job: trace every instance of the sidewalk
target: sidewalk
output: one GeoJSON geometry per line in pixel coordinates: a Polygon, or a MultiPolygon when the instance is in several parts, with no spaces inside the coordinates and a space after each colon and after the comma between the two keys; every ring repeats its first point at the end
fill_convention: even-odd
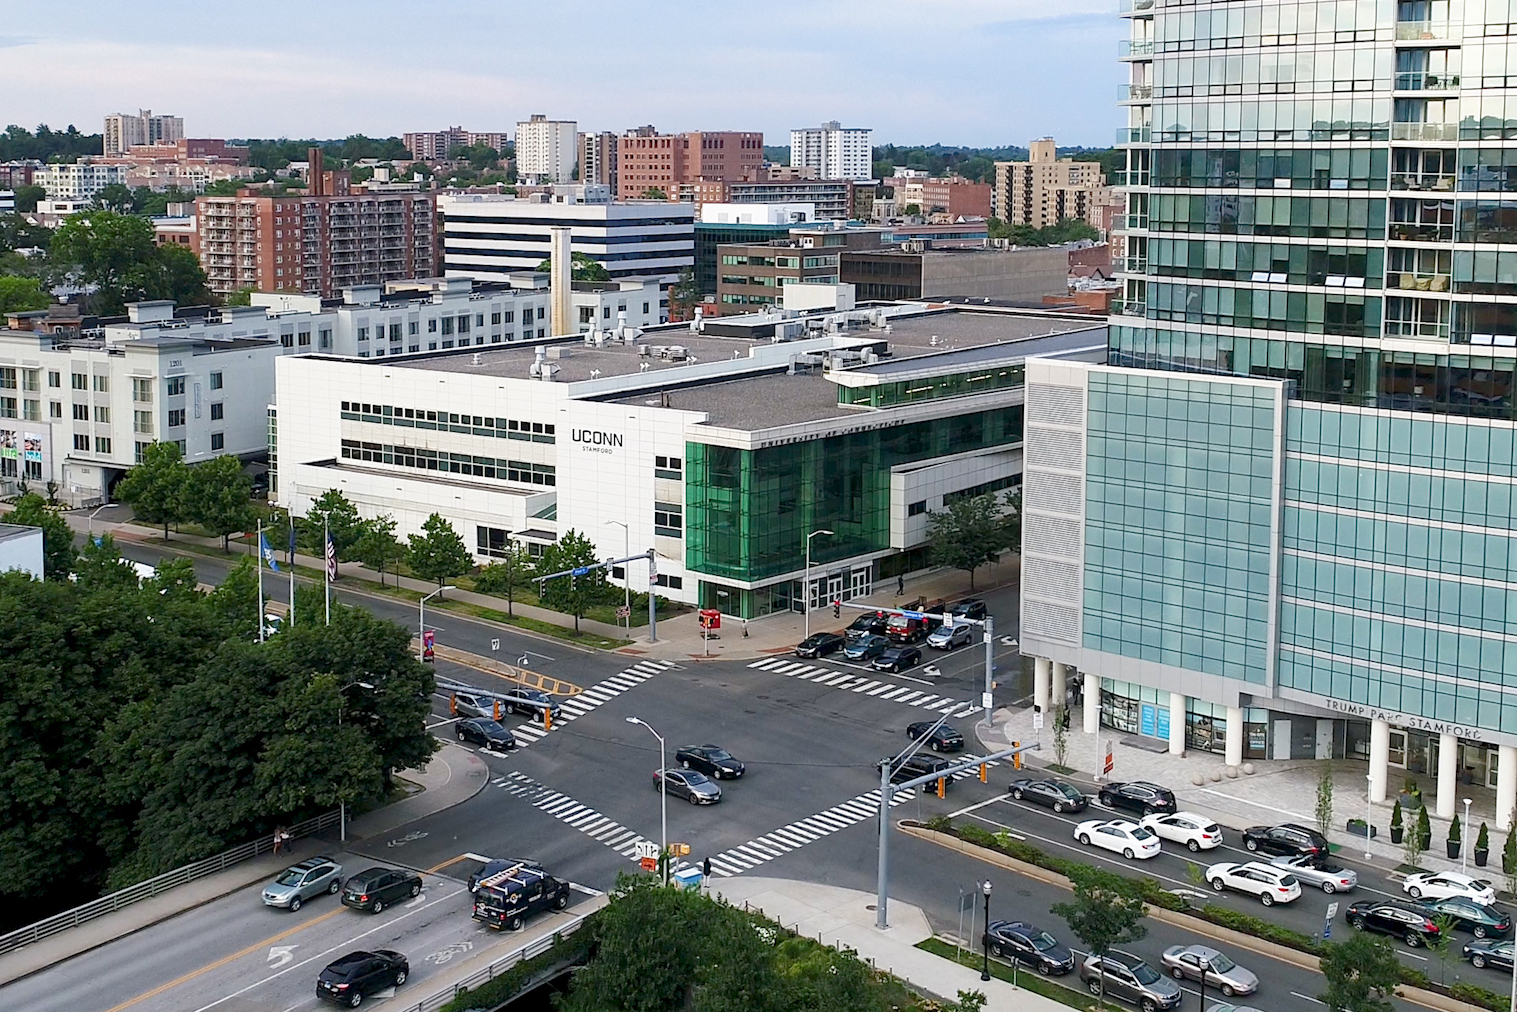
{"type": "MultiPolygon", "coordinates": [[[[1098,737],[1082,732],[1082,707],[1071,707],[1065,765],[1077,771],[1073,779],[1092,783],[1107,746],[1111,743],[1114,768],[1107,781],[1149,780],[1174,790],[1180,808],[1210,817],[1225,827],[1242,829],[1252,825],[1291,822],[1316,828],[1315,801],[1324,760],[1251,760],[1229,774],[1221,754],[1191,751],[1180,757],[1123,742],[1142,739],[1103,727],[1098,737]]],[[[1332,759],[1334,807],[1329,838],[1343,858],[1372,864],[1390,873],[1404,862],[1403,846],[1390,843],[1391,804],[1368,806],[1365,762],[1332,759]],[[1349,818],[1370,819],[1378,834],[1372,841],[1348,834],[1345,827],[1349,818]]],[[[1504,836],[1495,831],[1494,792],[1480,787],[1460,787],[1474,802],[1470,810],[1471,825],[1463,827],[1464,853],[1468,858],[1467,872],[1505,887],[1499,858],[1504,836]],[[1477,870],[1472,851],[1481,821],[1489,823],[1491,838],[1490,864],[1477,870]]],[[[1055,763],[1051,722],[1034,732],[1032,707],[997,709],[993,729],[977,722],[974,731],[987,752],[1007,748],[1012,741],[1041,743],[1041,750],[1027,755],[1026,764],[1043,770],[1055,763]]],[[[1429,871],[1459,871],[1461,861],[1445,856],[1448,821],[1432,817],[1431,849],[1422,855],[1422,868],[1429,871]]],[[[1408,829],[1415,824],[1415,810],[1403,813],[1408,829]]]]}
{"type": "Polygon", "coordinates": [[[924,911],[900,901],[892,901],[888,910],[890,926],[882,931],[875,927],[874,895],[803,881],[745,876],[723,879],[711,889],[732,904],[756,909],[786,927],[839,949],[851,949],[876,968],[902,979],[913,988],[938,998],[954,1000],[960,990],[979,991],[987,995],[986,1012],[1055,1012],[1069,1007],[996,978],[985,983],[975,971],[915,947],[917,943],[934,935],[924,911]]]}
{"type": "MultiPolygon", "coordinates": [[[[322,853],[332,853],[337,845],[337,832],[328,829],[326,837],[309,837],[293,841],[289,854],[265,854],[240,863],[224,871],[192,881],[0,956],[0,986],[275,876],[291,864],[322,853]]],[[[460,804],[472,797],[488,783],[488,769],[473,752],[446,744],[423,770],[402,771],[402,778],[423,787],[421,792],[356,818],[348,824],[349,843],[380,835],[420,817],[460,804]]]]}

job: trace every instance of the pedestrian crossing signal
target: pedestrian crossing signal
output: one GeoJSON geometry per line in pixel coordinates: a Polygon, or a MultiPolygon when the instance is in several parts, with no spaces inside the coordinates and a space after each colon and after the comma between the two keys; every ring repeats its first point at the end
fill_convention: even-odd
{"type": "Polygon", "coordinates": [[[840,600],[834,600],[833,605],[833,618],[840,618],[840,600]]]}
{"type": "Polygon", "coordinates": [[[691,849],[689,843],[670,843],[669,849],[672,856],[677,856],[681,857],[690,855],[691,849]]]}
{"type": "Polygon", "coordinates": [[[941,799],[946,797],[946,777],[940,777],[937,781],[937,786],[936,790],[937,796],[941,799]]]}

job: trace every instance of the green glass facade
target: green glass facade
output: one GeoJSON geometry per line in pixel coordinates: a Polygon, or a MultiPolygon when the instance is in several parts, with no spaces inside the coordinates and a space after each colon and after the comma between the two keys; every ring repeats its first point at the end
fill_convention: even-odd
{"type": "MultiPolygon", "coordinates": [[[[686,451],[686,565],[690,570],[712,578],[757,583],[804,569],[807,534],[822,528],[835,534],[812,539],[812,561],[815,566],[890,550],[891,470],[893,466],[984,448],[1019,444],[1022,439],[1022,409],[1020,405],[751,450],[689,441],[686,451]]],[[[751,602],[741,612],[749,615],[751,602]]]]}

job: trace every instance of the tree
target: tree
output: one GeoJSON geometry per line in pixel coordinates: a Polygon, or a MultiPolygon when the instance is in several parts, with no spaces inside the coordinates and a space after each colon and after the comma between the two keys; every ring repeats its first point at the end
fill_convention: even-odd
{"type": "Polygon", "coordinates": [[[974,573],[981,566],[996,559],[999,552],[1008,546],[1008,531],[994,494],[987,494],[957,499],[941,511],[929,512],[927,523],[927,534],[932,564],[968,571],[970,578],[970,590],[974,591],[974,573]]]}
{"type": "Polygon", "coordinates": [[[241,462],[235,456],[223,455],[189,469],[186,499],[186,511],[188,518],[223,539],[223,551],[228,553],[230,535],[248,530],[256,524],[257,518],[251,499],[251,480],[244,472],[241,462]]]}
{"type": "MultiPolygon", "coordinates": [[[[539,596],[543,603],[557,610],[574,615],[576,633],[581,619],[598,596],[605,583],[605,570],[593,569],[581,576],[562,576],[544,583],[539,596]]],[[[595,565],[599,562],[592,542],[582,534],[571,528],[545,552],[538,572],[549,574],[595,565]]]]}
{"type": "Polygon", "coordinates": [[[256,290],[253,286],[239,288],[235,290],[226,297],[225,302],[226,306],[251,306],[251,294],[256,290]]]}
{"type": "Polygon", "coordinates": [[[7,275],[0,275],[0,314],[24,311],[44,310],[52,303],[52,298],[36,278],[7,275]]]}
{"type": "Polygon", "coordinates": [[[1430,818],[1425,804],[1420,806],[1417,822],[1418,848],[1424,852],[1430,849],[1431,843],[1431,831],[1430,818]]]}
{"type": "Polygon", "coordinates": [[[450,523],[434,511],[422,526],[422,535],[409,535],[409,566],[418,579],[435,580],[441,590],[448,578],[467,572],[473,566],[473,558],[465,543],[450,523]]]}
{"type": "MultiPolygon", "coordinates": [[[[611,280],[611,276],[604,266],[585,253],[574,251],[571,255],[571,277],[573,282],[607,282],[611,280]]],[[[535,269],[540,272],[551,272],[551,257],[541,261],[535,269]]]]}
{"type": "Polygon", "coordinates": [[[55,232],[49,251],[49,257],[54,269],[78,285],[98,287],[90,297],[93,310],[103,315],[120,315],[127,303],[161,297],[160,253],[154,242],[154,229],[150,222],[138,216],[107,211],[94,211],[71,216],[55,232]]]}
{"type": "Polygon", "coordinates": [[[16,213],[31,213],[35,212],[39,201],[46,199],[46,191],[44,187],[36,185],[19,185],[14,188],[16,213]]]}
{"type": "Polygon", "coordinates": [[[382,587],[387,568],[405,557],[406,549],[395,535],[396,523],[393,517],[387,514],[383,514],[373,519],[363,522],[362,533],[352,549],[354,556],[365,565],[380,572],[382,587]]]}
{"type": "Polygon", "coordinates": [[[1061,701],[1055,705],[1053,716],[1053,751],[1056,765],[1067,771],[1066,761],[1069,729],[1069,713],[1066,705],[1061,701]]]}
{"type": "Polygon", "coordinates": [[[1331,760],[1323,760],[1316,790],[1315,817],[1319,832],[1326,838],[1332,825],[1334,781],[1331,760]]]}
{"type": "Polygon", "coordinates": [[[1392,1012],[1394,1006],[1390,1000],[1402,975],[1402,968],[1393,948],[1386,940],[1363,933],[1355,933],[1342,943],[1328,943],[1320,960],[1320,970],[1327,982],[1327,990],[1317,997],[1333,1012],[1392,1012]]]}
{"type": "Polygon", "coordinates": [[[654,186],[649,186],[640,194],[640,199],[651,200],[668,200],[668,193],[660,187],[654,186]]]}
{"type": "MultiPolygon", "coordinates": [[[[1073,887],[1073,899],[1053,905],[1050,910],[1068,923],[1072,932],[1084,942],[1092,955],[1105,956],[1113,946],[1140,940],[1147,932],[1141,922],[1147,911],[1138,881],[1094,866],[1072,865],[1067,872],[1073,887]]],[[[1104,998],[1104,972],[1098,983],[1097,997],[1104,998]]]]}
{"type": "Polygon", "coordinates": [[[695,307],[701,301],[701,294],[692,266],[682,269],[677,281],[669,287],[669,303],[671,320],[675,322],[691,318],[695,307]]]}
{"type": "Polygon", "coordinates": [[[1446,973],[1450,950],[1457,925],[1454,919],[1447,914],[1437,913],[1431,918],[1438,931],[1426,937],[1426,945],[1440,964],[1440,983],[1446,983],[1446,973]]]}
{"type": "Polygon", "coordinates": [[[134,588],[139,582],[137,571],[121,557],[113,537],[109,532],[86,540],[75,562],[73,571],[79,583],[91,588],[103,587],[134,588]]]}
{"type": "Polygon", "coordinates": [[[915,216],[921,214],[921,209],[919,205],[915,203],[909,203],[902,209],[902,213],[907,216],[915,216]]]}
{"type": "Polygon", "coordinates": [[[153,442],[144,449],[141,462],[129,470],[116,487],[116,497],[132,506],[137,518],[153,524],[162,524],[165,542],[169,539],[169,527],[188,518],[189,475],[177,442],[153,442]]]}
{"type": "Polygon", "coordinates": [[[313,502],[304,517],[299,518],[297,526],[299,544],[318,557],[325,558],[324,535],[330,533],[339,562],[353,559],[352,550],[364,532],[364,525],[355,505],[336,489],[329,489],[313,502]]]}
{"type": "Polygon", "coordinates": [[[1508,892],[1517,893],[1517,808],[1514,809],[1509,818],[1509,830],[1502,849],[1501,864],[1503,872],[1507,878],[1508,892]]]}
{"type": "Polygon", "coordinates": [[[72,530],[62,516],[48,508],[45,500],[34,492],[20,497],[5,521],[14,525],[40,527],[43,532],[43,566],[45,580],[65,580],[73,570],[75,559],[72,530]]]}
{"type": "Polygon", "coordinates": [[[1020,487],[1007,491],[1002,507],[1003,511],[1002,522],[1005,529],[1006,550],[1017,554],[1021,554],[1022,522],[1022,493],[1020,487]]]}
{"type": "Polygon", "coordinates": [[[193,306],[214,305],[217,301],[208,288],[206,275],[197,255],[187,247],[171,244],[157,247],[156,266],[156,283],[151,297],[172,300],[179,306],[193,306]]]}
{"type": "Polygon", "coordinates": [[[475,589],[482,593],[505,594],[508,604],[508,615],[513,615],[514,591],[529,582],[533,564],[525,545],[508,539],[502,549],[499,561],[488,564],[482,568],[475,578],[475,589]]]}
{"type": "Polygon", "coordinates": [[[135,211],[132,189],[120,183],[112,183],[104,186],[97,191],[91,202],[93,209],[117,212],[121,214],[129,214],[135,211]]]}

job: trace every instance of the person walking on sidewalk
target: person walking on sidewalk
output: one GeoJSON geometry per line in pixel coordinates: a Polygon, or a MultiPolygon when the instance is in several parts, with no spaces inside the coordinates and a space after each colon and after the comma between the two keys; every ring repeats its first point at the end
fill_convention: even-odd
{"type": "Polygon", "coordinates": [[[290,838],[290,834],[282,825],[275,829],[273,836],[273,853],[277,856],[284,852],[288,852],[288,845],[290,838]]]}
{"type": "Polygon", "coordinates": [[[896,592],[897,596],[904,596],[904,574],[898,575],[897,590],[896,592]]]}

